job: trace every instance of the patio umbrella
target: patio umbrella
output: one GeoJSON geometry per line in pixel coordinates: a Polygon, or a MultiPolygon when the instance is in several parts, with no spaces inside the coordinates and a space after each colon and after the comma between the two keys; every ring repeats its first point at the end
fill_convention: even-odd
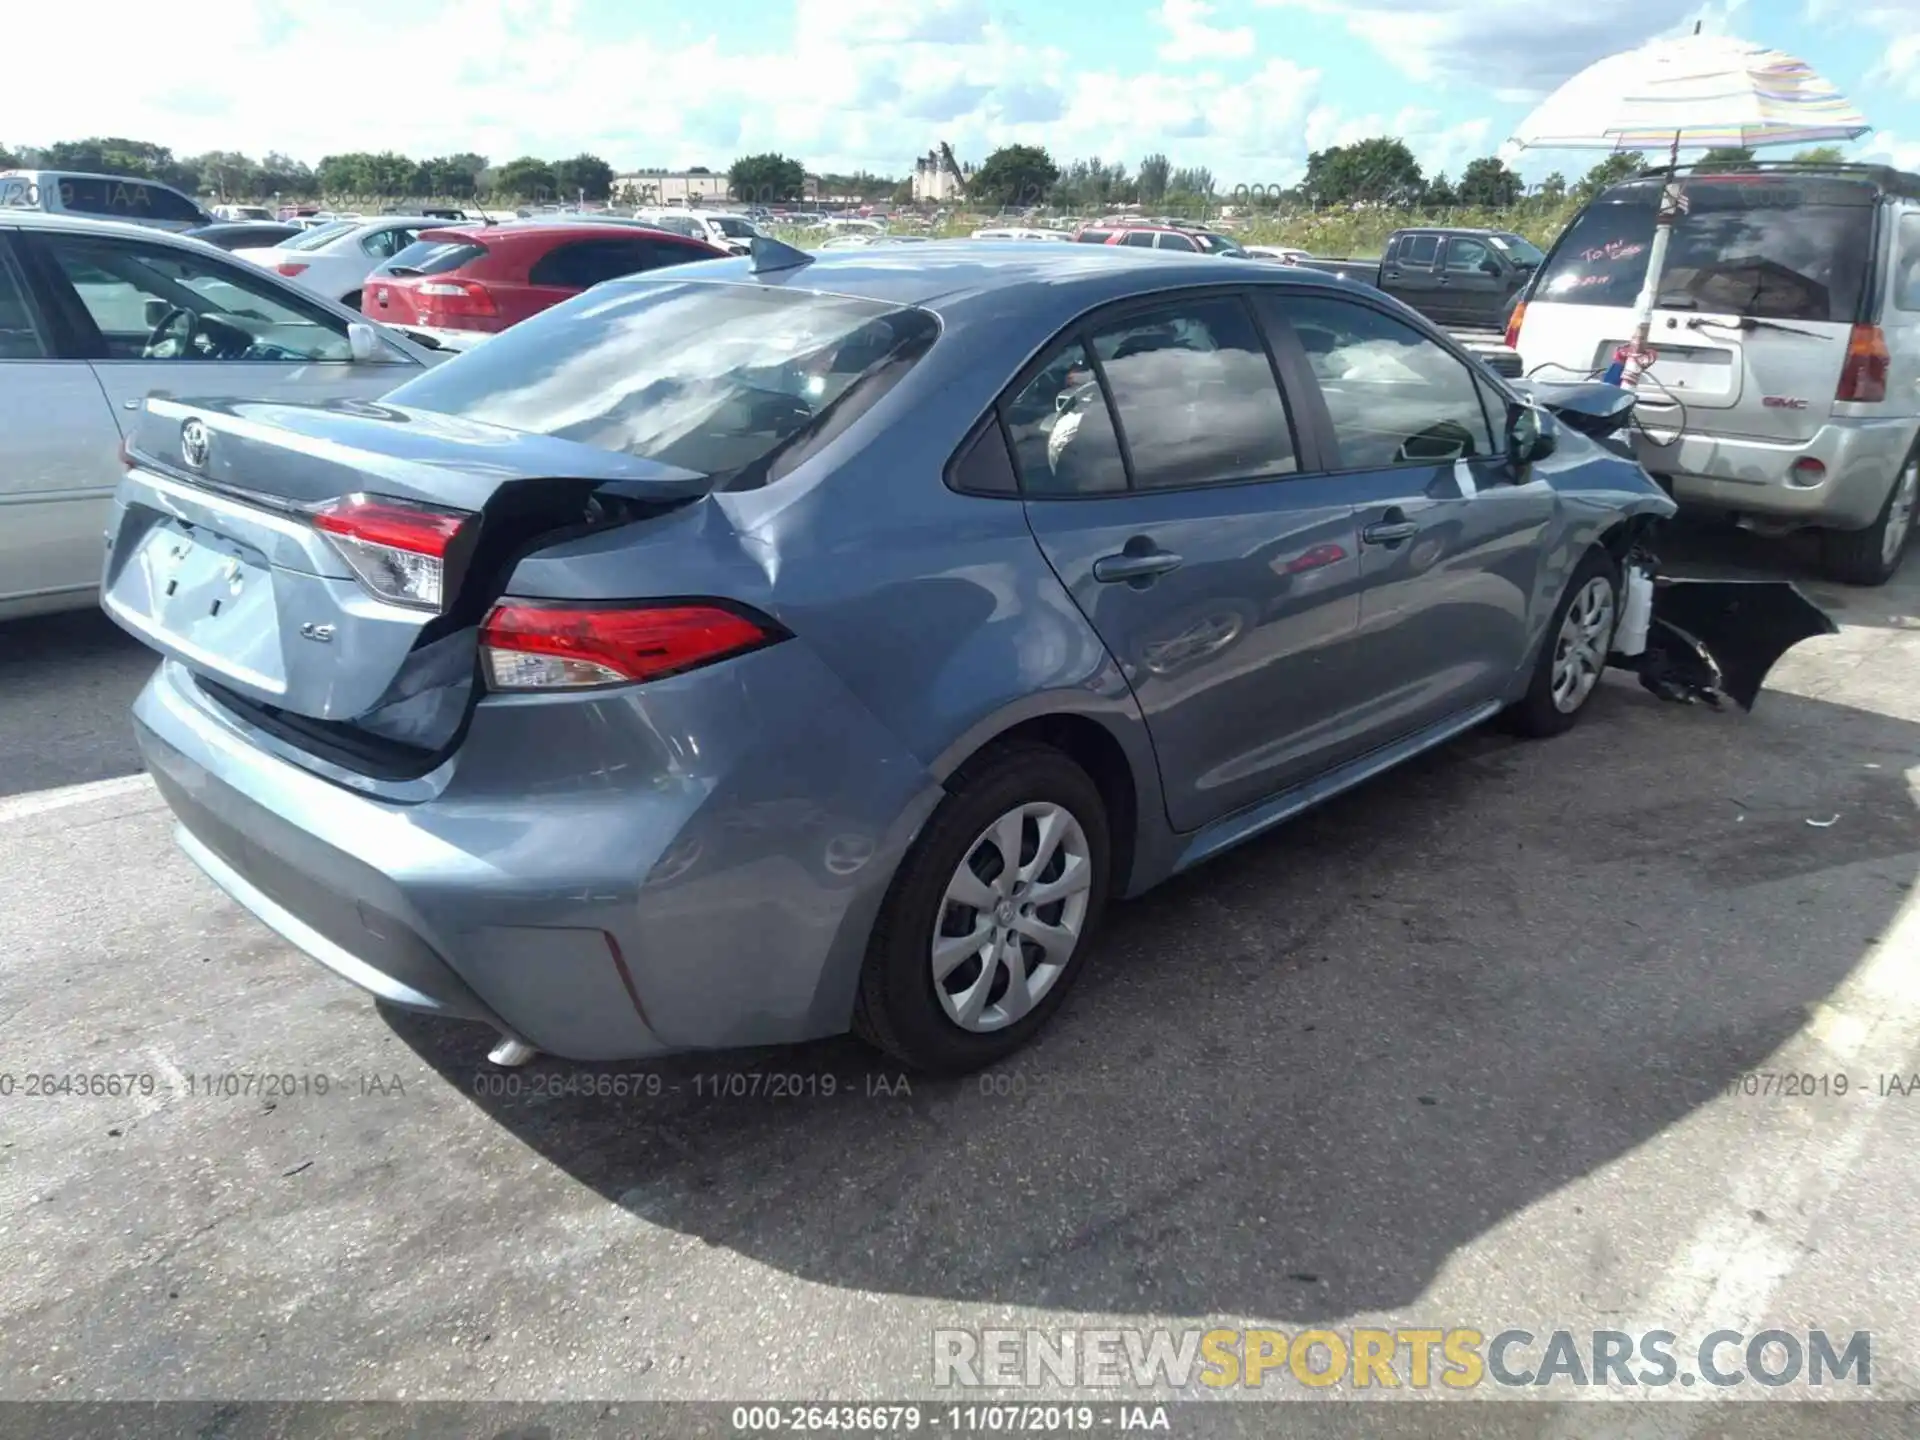
{"type": "Polygon", "coordinates": [[[1680,149],[1806,144],[1855,139],[1873,128],[1833,86],[1799,58],[1736,37],[1699,34],[1661,40],[1598,61],[1563,84],[1522,123],[1511,138],[1522,149],[1669,150],[1671,169],[1658,211],[1644,285],[1636,302],[1633,335],[1622,358],[1621,384],[1636,385],[1651,361],[1648,338],[1673,226],[1687,206],[1678,166],[1680,149]]]}

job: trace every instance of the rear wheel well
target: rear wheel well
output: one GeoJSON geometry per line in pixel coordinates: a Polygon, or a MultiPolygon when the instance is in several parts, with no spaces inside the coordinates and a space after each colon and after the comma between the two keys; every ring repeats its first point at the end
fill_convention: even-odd
{"type": "Polygon", "coordinates": [[[961,774],[982,755],[1010,743],[1042,743],[1065,754],[1083,769],[1093,781],[1106,807],[1112,854],[1112,882],[1114,894],[1124,893],[1132,874],[1138,815],[1138,801],[1133,770],[1119,741],[1101,723],[1081,715],[1059,714],[1031,718],[999,734],[954,773],[961,774]]]}

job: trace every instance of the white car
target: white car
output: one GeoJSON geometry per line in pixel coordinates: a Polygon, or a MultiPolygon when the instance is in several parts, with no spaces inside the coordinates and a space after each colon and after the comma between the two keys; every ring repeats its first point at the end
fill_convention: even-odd
{"type": "Polygon", "coordinates": [[[275,222],[275,213],[265,206],[241,204],[222,204],[214,207],[212,213],[216,221],[227,222],[275,222]]]}
{"type": "Polygon", "coordinates": [[[1294,247],[1258,245],[1245,246],[1245,252],[1249,257],[1273,261],[1288,265],[1298,265],[1301,261],[1313,259],[1311,252],[1294,247]]]}
{"type": "Polygon", "coordinates": [[[222,395],[264,400],[375,399],[447,356],[241,262],[205,242],[122,223],[0,209],[0,618],[94,605],[102,566],[102,538],[121,471],[119,449],[149,393],[222,395]]]}
{"type": "Polygon", "coordinates": [[[384,216],[371,219],[343,218],[315,228],[276,247],[235,250],[236,256],[286,277],[301,288],[358,310],[362,286],[371,271],[413,243],[422,231],[441,227],[450,222],[417,216],[384,216]]]}
{"type": "Polygon", "coordinates": [[[762,233],[750,218],[742,214],[708,211],[649,210],[636,214],[635,219],[663,232],[698,239],[735,253],[747,253],[751,247],[751,241],[762,233]]]}
{"type": "Polygon", "coordinates": [[[1061,231],[1026,227],[990,227],[972,231],[972,238],[979,240],[1019,240],[1072,242],[1072,235],[1061,231]]]}
{"type": "Polygon", "coordinates": [[[816,248],[820,250],[885,247],[904,244],[927,243],[931,237],[916,234],[854,233],[843,233],[826,238],[816,248]]]}

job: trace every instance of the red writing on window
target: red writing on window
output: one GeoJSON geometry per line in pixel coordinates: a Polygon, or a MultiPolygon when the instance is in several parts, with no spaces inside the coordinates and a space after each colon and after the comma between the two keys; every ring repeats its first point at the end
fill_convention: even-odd
{"type": "Polygon", "coordinates": [[[1617,261],[1631,258],[1644,252],[1646,248],[1644,243],[1621,241],[1611,241],[1601,246],[1590,248],[1579,253],[1583,261],[1590,263],[1601,261],[1617,261]]]}

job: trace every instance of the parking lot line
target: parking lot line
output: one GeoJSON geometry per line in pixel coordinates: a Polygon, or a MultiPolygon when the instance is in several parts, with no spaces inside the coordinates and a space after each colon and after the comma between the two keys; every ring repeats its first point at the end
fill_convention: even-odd
{"type": "Polygon", "coordinates": [[[132,794],[152,787],[151,777],[144,773],[130,775],[54,788],[0,799],[0,825],[48,812],[121,795],[132,794]]]}

